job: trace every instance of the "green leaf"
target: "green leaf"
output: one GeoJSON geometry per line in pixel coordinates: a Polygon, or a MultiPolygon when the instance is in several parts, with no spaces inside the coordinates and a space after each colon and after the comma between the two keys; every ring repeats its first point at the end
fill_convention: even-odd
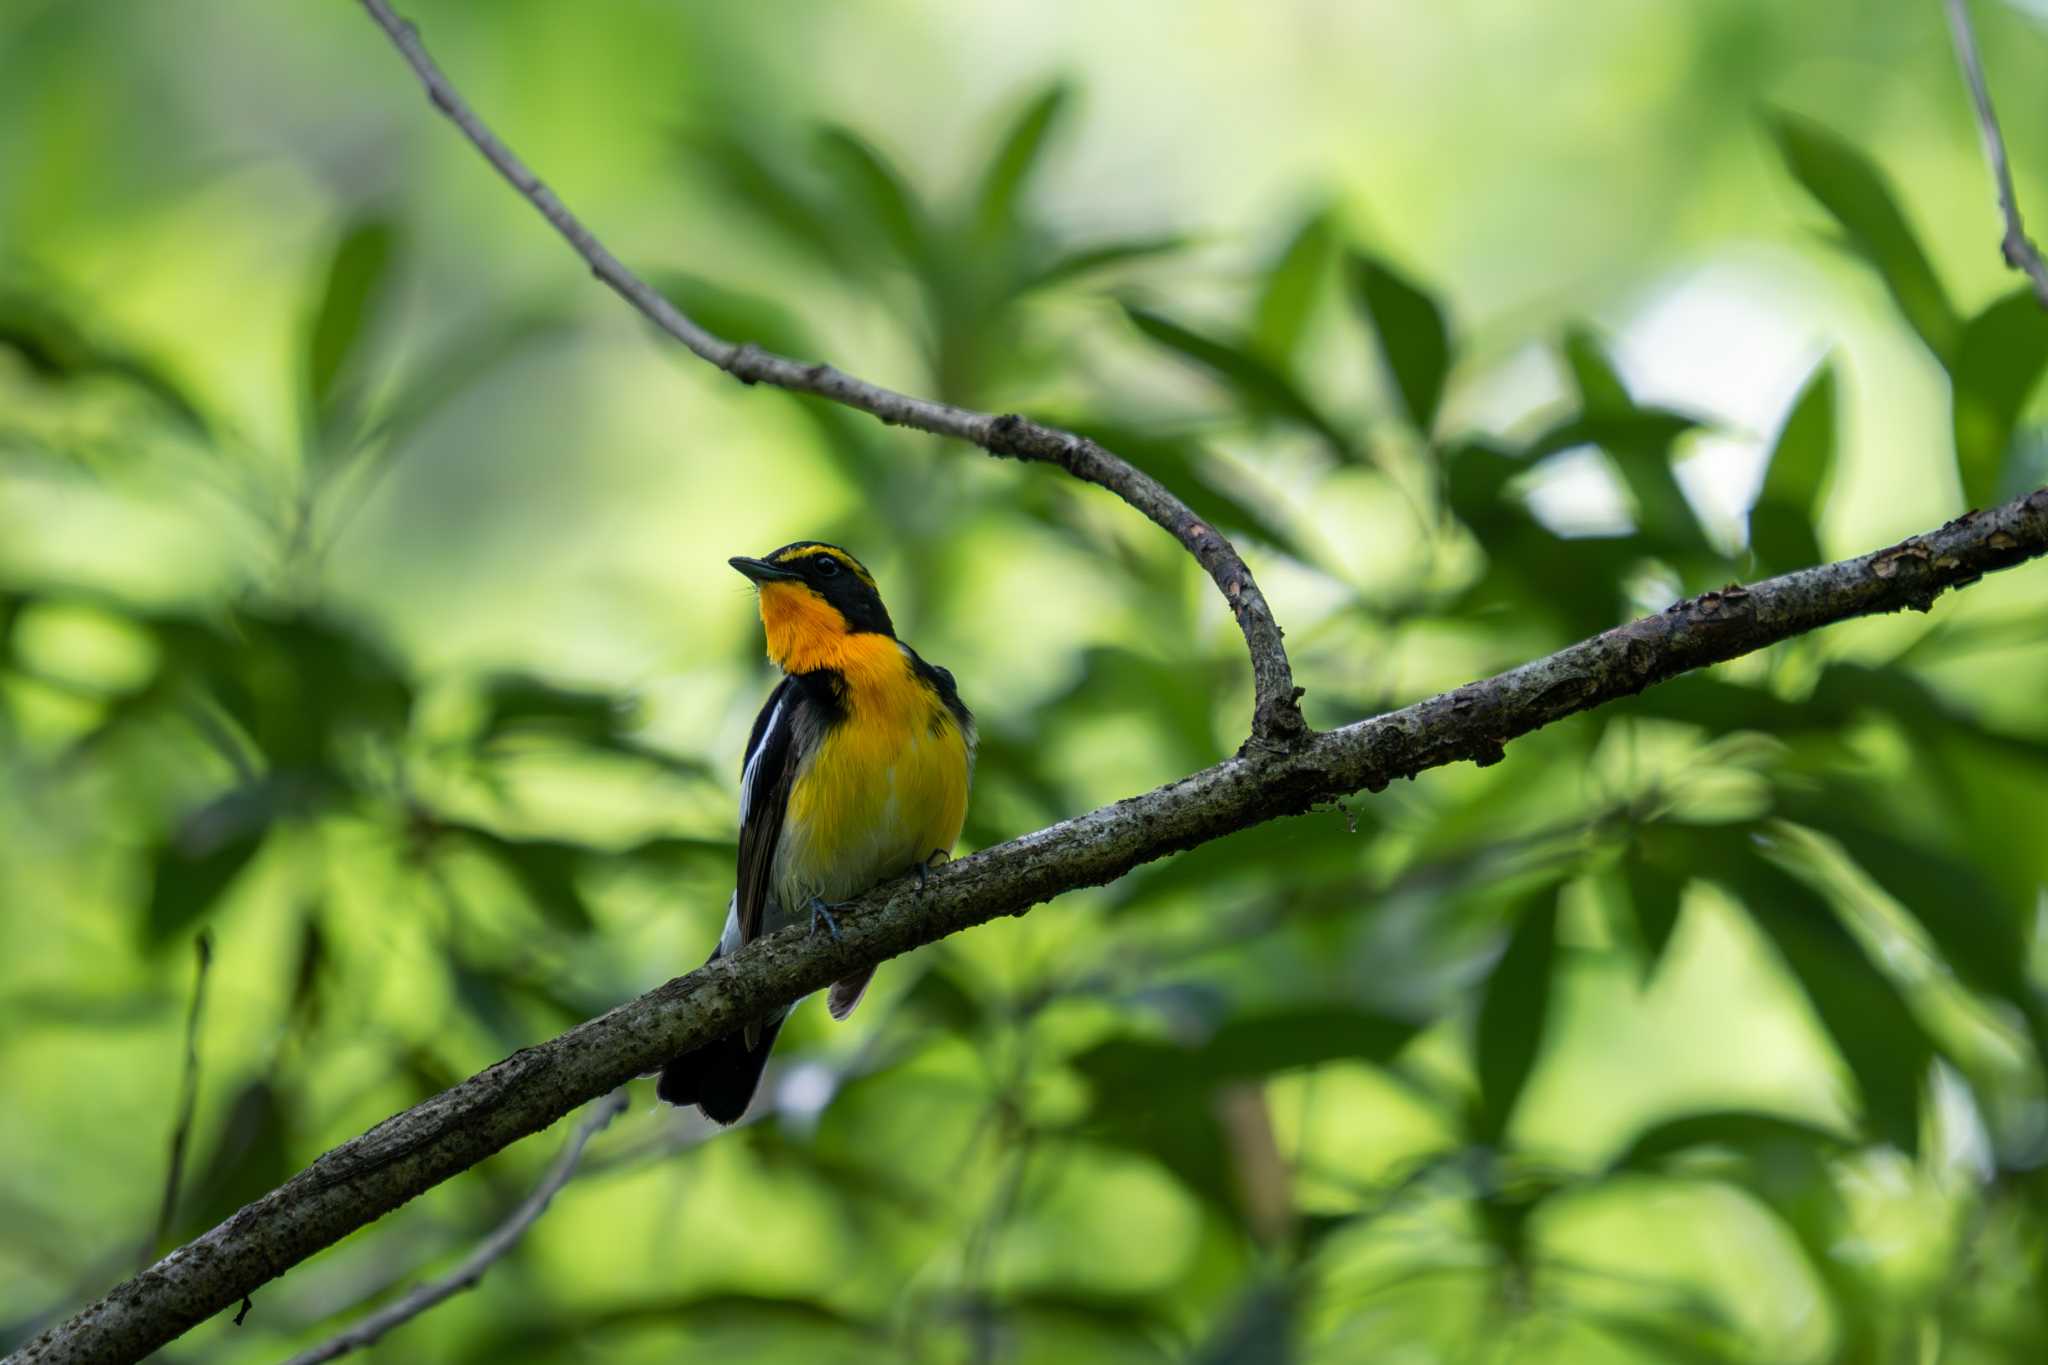
{"type": "Polygon", "coordinates": [[[166,370],[130,351],[94,336],[69,312],[44,297],[24,291],[0,288],[0,346],[15,351],[32,372],[51,383],[68,383],[95,376],[113,378],[147,394],[183,425],[201,436],[208,434],[208,425],[195,400],[166,370]]]}
{"type": "Polygon", "coordinates": [[[1879,273],[1907,321],[1946,367],[1954,358],[1963,325],[1878,168],[1850,143],[1816,122],[1778,110],[1769,116],[1769,128],[1791,173],[1844,230],[1849,246],[1879,273]]]}
{"type": "Polygon", "coordinates": [[[1201,1044],[1191,1046],[1134,1038],[1119,1038],[1100,1043],[1074,1059],[1073,1065],[1094,1083],[1103,1102],[1116,1103],[1134,1087],[1147,1092],[1207,1091],[1230,1081],[1262,1079],[1278,1073],[1334,1060],[1357,1059],[1384,1063],[1416,1034],[1415,1023],[1350,1008],[1305,1006],[1297,1008],[1232,1018],[1201,1044]]]}
{"type": "Polygon", "coordinates": [[[1290,379],[1245,348],[1210,338],[1146,309],[1126,301],[1125,312],[1144,335],[1206,369],[1225,382],[1251,407],[1293,421],[1320,434],[1335,452],[1349,461],[1357,458],[1350,444],[1296,387],[1290,379]]]}
{"type": "Polygon", "coordinates": [[[1161,235],[1150,237],[1103,241],[1074,247],[1036,267],[1018,284],[1018,294],[1062,284],[1097,271],[1186,249],[1190,241],[1185,235],[1161,235]]]}
{"type": "Polygon", "coordinates": [[[1190,1358],[1190,1365],[1288,1365],[1298,1358],[1293,1343],[1298,1290],[1282,1280],[1251,1288],[1238,1302],[1216,1330],[1190,1358]]]}
{"type": "Polygon", "coordinates": [[[1268,273],[1254,308],[1251,343],[1254,351],[1279,368],[1290,366],[1318,299],[1336,239],[1330,211],[1325,207],[1308,216],[1293,233],[1268,273]]]}
{"type": "Polygon", "coordinates": [[[874,146],[847,128],[834,125],[821,128],[816,141],[825,163],[839,181],[848,206],[863,216],[908,264],[921,269],[930,265],[932,236],[923,210],[899,173],[874,146]]]}
{"type": "Polygon", "coordinates": [[[507,313],[494,313],[458,330],[421,359],[407,363],[398,390],[385,405],[374,426],[374,433],[396,443],[410,434],[450,403],[527,347],[569,333],[570,321],[558,311],[536,308],[507,313]]]}
{"type": "Polygon", "coordinates": [[[1644,950],[1643,977],[1649,978],[1663,960],[1678,920],[1687,876],[1682,866],[1675,867],[1658,858],[1653,850],[1645,847],[1645,836],[1655,837],[1651,831],[1640,831],[1622,865],[1632,916],[1644,950]]]}
{"type": "Polygon", "coordinates": [[[1835,779],[1781,800],[1781,812],[1825,834],[1920,924],[1945,959],[1965,982],[2003,998],[2025,1012],[2032,1007],[2033,994],[2027,974],[2027,929],[2033,917],[2033,899],[2015,897],[1969,862],[1932,845],[1916,828],[1918,812],[1888,819],[1859,780],[1835,779]]]}
{"type": "Polygon", "coordinates": [[[361,345],[390,289],[397,237],[393,223],[383,219],[370,219],[355,224],[343,234],[329,260],[324,287],[313,318],[306,359],[306,389],[318,431],[334,434],[346,419],[346,407],[356,398],[345,386],[361,382],[361,345]]]}
{"type": "Polygon", "coordinates": [[[1771,939],[1798,982],[1857,1083],[1866,1127],[1874,1136],[1910,1154],[1918,1150],[1920,1088],[1934,1056],[1934,1045],[1895,983],[1881,971],[1842,926],[1824,897],[1800,879],[1769,862],[1751,834],[1737,826],[1696,832],[1698,865],[1727,887],[1746,905],[1754,922],[1771,939]]]}
{"type": "Polygon", "coordinates": [[[1523,893],[1512,912],[1515,923],[1504,952],[1489,977],[1481,1000],[1475,1035],[1475,1061],[1480,1093],[1474,1138],[1492,1146],[1502,1141],[1513,1113],[1538,1058],[1549,1013],[1554,972],[1558,892],[1553,885],[1523,893]]]}
{"type": "Polygon", "coordinates": [[[1795,400],[1773,446],[1760,493],[1750,515],[1750,541],[1753,548],[1770,567],[1785,570],[1817,564],[1823,559],[1815,531],[1836,449],[1836,385],[1832,366],[1824,362],[1814,370],[1795,400]]]}
{"type": "Polygon", "coordinates": [[[1451,363],[1451,337],[1442,309],[1435,299],[1386,263],[1362,254],[1351,256],[1349,276],[1354,297],[1377,342],[1411,425],[1425,436],[1433,429],[1451,363]]]}
{"type": "Polygon", "coordinates": [[[1207,523],[1230,530],[1248,532],[1302,560],[1309,560],[1309,554],[1284,517],[1235,492],[1216,473],[1212,458],[1194,441],[1083,418],[1061,423],[1065,428],[1093,440],[1162,482],[1207,523]]]}
{"type": "Polygon", "coordinates": [[[1766,1112],[1746,1110],[1722,1110],[1688,1114],[1658,1121],[1641,1130],[1610,1166],[1610,1170],[1655,1170],[1672,1157],[1702,1147],[1719,1147],[1750,1156],[1766,1153],[1772,1146],[1787,1144],[1825,1155],[1839,1154],[1850,1145],[1843,1136],[1805,1121],[1766,1112]]]}
{"type": "Polygon", "coordinates": [[[187,816],[176,835],[154,849],[152,882],[143,922],[144,943],[153,950],[180,939],[221,901],[256,855],[279,809],[276,787],[258,781],[230,791],[187,816]]]}
{"type": "Polygon", "coordinates": [[[1636,405],[1598,340],[1584,329],[1574,328],[1564,336],[1563,351],[1581,398],[1581,413],[1546,432],[1527,452],[1532,460],[1582,444],[1596,445],[1609,454],[1633,497],[1638,527],[1651,544],[1665,553],[1717,557],[1670,466],[1676,440],[1700,424],[1680,413],[1636,405]]]}
{"type": "Polygon", "coordinates": [[[178,938],[199,921],[220,901],[262,844],[261,831],[246,831],[203,852],[191,852],[174,842],[160,847],[155,853],[152,885],[144,922],[144,936],[150,947],[159,947],[178,938]]]}
{"type": "Polygon", "coordinates": [[[282,1097],[271,1083],[260,1078],[241,1087],[231,1101],[212,1148],[190,1184],[188,1196],[181,1201],[179,1241],[190,1240],[283,1183],[293,1172],[289,1117],[282,1097]]]}
{"type": "Polygon", "coordinates": [[[1018,204],[1042,158],[1050,137],[1073,98],[1073,89],[1065,82],[1053,82],[1027,103],[1002,138],[998,150],[984,172],[974,200],[974,219],[977,235],[986,242],[1014,235],[1018,204]]]}
{"type": "Polygon", "coordinates": [[[728,340],[751,343],[779,354],[803,358],[817,350],[808,329],[794,314],[776,302],[753,294],[728,288],[695,275],[673,271],[654,271],[647,277],[661,293],[693,320],[728,340]]]}
{"type": "Polygon", "coordinates": [[[858,253],[851,249],[837,213],[817,204],[811,193],[776,169],[788,158],[753,147],[723,129],[685,133],[679,141],[684,151],[704,165],[718,181],[726,201],[746,210],[781,233],[786,240],[808,252],[813,259],[845,274],[859,274],[863,268],[858,253]]]}
{"type": "Polygon", "coordinates": [[[1565,332],[1562,347],[1568,369],[1579,395],[1582,413],[1593,415],[1623,415],[1635,413],[1639,408],[1608,356],[1604,345],[1591,331],[1583,327],[1574,326],[1565,332]]]}
{"type": "Polygon", "coordinates": [[[443,831],[459,836],[512,877],[532,906],[556,926],[576,934],[590,933],[597,926],[578,887],[578,875],[589,851],[581,845],[555,840],[510,838],[471,824],[452,823],[440,826],[443,831]]]}
{"type": "Polygon", "coordinates": [[[1187,1046],[1135,1038],[1113,1038],[1077,1056],[1071,1064],[1089,1081],[1094,1098],[1085,1130],[1098,1138],[1152,1157],[1174,1172],[1192,1192],[1235,1216],[1238,1198],[1229,1153],[1210,1099],[1216,1088],[1230,1081],[1256,1081],[1281,1072],[1335,1060],[1359,1059],[1381,1064],[1391,1059],[1418,1031],[1410,1022],[1344,1008],[1306,1006],[1298,1009],[1241,1017],[1227,1022],[1205,1042],[1187,1046]]]}
{"type": "Polygon", "coordinates": [[[1967,505],[1982,508],[2019,491],[2006,476],[2014,462],[2014,431],[2022,410],[2048,366],[2048,314],[2030,288],[2020,288],[1988,306],[1964,325],[1951,372],[1953,380],[1953,425],[1959,476],[1967,505]]]}
{"type": "Polygon", "coordinates": [[[1508,522],[1524,523],[1528,516],[1525,506],[1508,494],[1508,485],[1518,476],[1527,472],[1531,466],[1511,451],[1484,439],[1460,442],[1443,453],[1443,494],[1452,513],[1474,531],[1484,545],[1488,540],[1487,532],[1508,522]]]}

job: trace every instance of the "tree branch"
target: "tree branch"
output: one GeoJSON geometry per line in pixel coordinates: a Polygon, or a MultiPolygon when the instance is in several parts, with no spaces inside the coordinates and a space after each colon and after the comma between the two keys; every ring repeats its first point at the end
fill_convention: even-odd
{"type": "Polygon", "coordinates": [[[628,1106],[627,1092],[622,1086],[605,1097],[578,1126],[542,1180],[512,1214],[449,1273],[422,1284],[333,1337],[290,1358],[285,1365],[318,1365],[371,1345],[388,1332],[464,1290],[474,1287],[491,1265],[508,1253],[535,1221],[544,1213],[555,1194],[571,1179],[586,1144],[628,1106]]]}
{"type": "Polygon", "coordinates": [[[1455,761],[1497,762],[1507,742],[1557,720],[1642,691],[1650,685],[1854,617],[1909,608],[1928,610],[1940,593],[2048,553],[2048,487],[1868,555],[1691,598],[1502,674],[1278,750],[1249,749],[1188,777],[942,866],[922,891],[907,877],[861,896],[841,914],[842,937],[810,937],[798,926],[759,940],[550,1040],[518,1053],[325,1154],[299,1175],[8,1358],[14,1365],[135,1361],[323,1248],[599,1095],[836,979],[999,916],[1019,914],[1069,889],[1108,883],[1146,862],[1361,789],[1374,790],[1455,761]]]}
{"type": "Polygon", "coordinates": [[[2048,309],[2048,263],[2025,232],[2003,138],[1983,73],[1966,0],[1945,0],[1958,62],[1972,97],[2005,224],[2001,247],[2006,264],[2027,274],[2043,307],[2048,309]]]}
{"type": "Polygon", "coordinates": [[[1223,594],[1244,636],[1253,666],[1255,697],[1251,734],[1254,745],[1288,747],[1307,734],[1280,629],[1250,571],[1229,540],[1202,520],[1165,486],[1125,460],[1082,436],[1012,415],[987,414],[882,388],[822,363],[807,363],[714,335],[681,312],[663,296],[626,268],[500,138],[477,116],[422,45],[415,26],[397,15],[386,0],[362,0],[365,9],[393,42],[422,82],[432,103],[453,122],[509,184],[527,199],[586,262],[596,277],[694,354],[741,380],[816,395],[898,425],[966,441],[995,455],[1055,464],[1076,477],[1113,492],[1173,536],[1192,554],[1223,594]]]}

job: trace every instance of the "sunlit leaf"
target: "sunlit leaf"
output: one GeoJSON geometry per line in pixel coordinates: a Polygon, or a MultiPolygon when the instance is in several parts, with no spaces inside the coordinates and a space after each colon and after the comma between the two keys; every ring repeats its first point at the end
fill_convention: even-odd
{"type": "Polygon", "coordinates": [[[1769,116],[1769,128],[1791,173],[1840,225],[1851,248],[1877,270],[1909,324],[1945,365],[1953,361],[1963,326],[1881,172],[1866,156],[1841,137],[1814,121],[1778,110],[1769,116]]]}
{"type": "Polygon", "coordinates": [[[1353,296],[1372,331],[1411,426],[1426,435],[1433,429],[1451,363],[1451,336],[1442,308],[1435,299],[1384,261],[1362,254],[1351,256],[1349,276],[1353,296]]]}

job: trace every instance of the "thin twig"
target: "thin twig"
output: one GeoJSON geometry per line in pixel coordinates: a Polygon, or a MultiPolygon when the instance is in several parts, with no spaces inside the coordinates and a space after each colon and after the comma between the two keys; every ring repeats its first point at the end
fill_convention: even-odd
{"type": "Polygon", "coordinates": [[[842,937],[807,936],[801,925],[761,939],[550,1040],[531,1046],[328,1152],[306,1170],[7,1358],[15,1365],[134,1361],[377,1217],[661,1063],[863,969],[1000,916],[1019,915],[1067,890],[1112,882],[1142,864],[1338,797],[1461,761],[1496,763],[1512,739],[1671,679],[1849,619],[1910,608],[1928,611],[1941,593],[2048,554],[2048,487],[1866,555],[1692,598],[1497,676],[1313,737],[1293,751],[1241,754],[1147,792],[947,863],[921,887],[909,876],[856,898],[841,914],[842,937]]]}
{"type": "Polygon", "coordinates": [[[1252,739],[1261,746],[1288,747],[1307,734],[1280,629],[1250,571],[1227,538],[1206,523],[1166,487],[1125,460],[1084,437],[1013,415],[993,415],[901,393],[863,381],[827,364],[803,362],[719,337],[703,328],[625,267],[470,107],[422,45],[415,25],[399,17],[385,0],[361,0],[366,10],[393,42],[423,84],[432,103],[453,122],[508,183],[533,205],[588,265],[597,278],[697,356],[741,380],[824,397],[893,424],[960,439],[996,455],[1050,463],[1114,493],[1179,540],[1215,582],[1233,612],[1251,655],[1255,692],[1252,739]]]}
{"type": "Polygon", "coordinates": [[[508,1253],[535,1221],[544,1213],[554,1195],[572,1178],[586,1144],[628,1106],[627,1090],[622,1086],[605,1097],[579,1124],[542,1180],[516,1210],[449,1273],[420,1285],[327,1341],[291,1357],[285,1365],[317,1365],[369,1346],[390,1331],[478,1283],[491,1265],[508,1253]]]}
{"type": "Polygon", "coordinates": [[[2043,307],[2048,309],[2048,263],[2025,232],[2004,141],[1983,72],[1966,0],[1946,0],[1948,17],[1959,64],[1972,97],[2005,225],[2001,246],[2006,264],[2027,274],[2043,307]]]}
{"type": "Polygon", "coordinates": [[[193,991],[186,1021],[183,1075],[177,1115],[170,1140],[168,1167],[156,1221],[149,1239],[141,1249],[137,1269],[145,1269],[156,1261],[173,1223],[197,1101],[200,1064],[198,1037],[211,958],[210,936],[202,930],[195,939],[196,964],[193,991]]]}

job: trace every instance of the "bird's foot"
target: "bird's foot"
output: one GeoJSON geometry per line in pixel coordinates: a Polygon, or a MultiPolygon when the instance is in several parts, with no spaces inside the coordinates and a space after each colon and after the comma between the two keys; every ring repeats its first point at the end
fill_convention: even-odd
{"type": "Polygon", "coordinates": [[[928,884],[930,869],[941,866],[950,861],[950,853],[943,849],[934,850],[927,859],[916,865],[915,872],[920,896],[925,891],[928,884]]]}
{"type": "Polygon", "coordinates": [[[809,903],[811,914],[810,932],[815,936],[821,922],[835,941],[841,938],[841,931],[837,920],[832,912],[842,908],[851,902],[828,902],[817,896],[813,896],[809,903]]]}

